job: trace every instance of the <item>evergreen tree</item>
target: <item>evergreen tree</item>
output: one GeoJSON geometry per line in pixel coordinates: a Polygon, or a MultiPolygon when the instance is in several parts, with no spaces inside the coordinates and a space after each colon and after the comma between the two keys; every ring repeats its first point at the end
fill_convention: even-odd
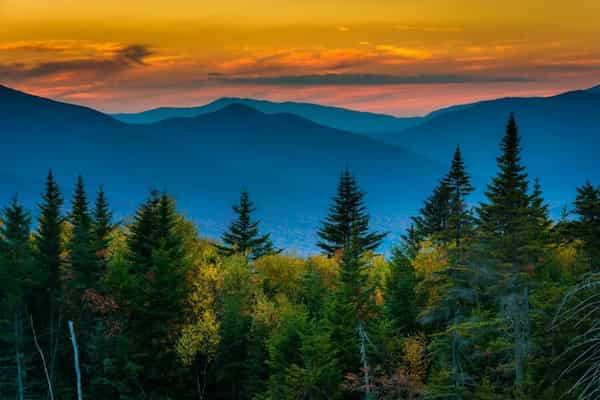
{"type": "Polygon", "coordinates": [[[0,281],[4,283],[14,282],[8,287],[4,287],[0,295],[0,302],[5,297],[13,297],[24,301],[23,297],[29,289],[28,281],[33,281],[40,278],[32,276],[33,270],[32,248],[30,240],[30,231],[31,219],[28,213],[24,209],[15,196],[9,205],[3,209],[2,216],[2,223],[0,226],[0,251],[2,258],[0,267],[3,277],[0,281]]]}
{"type": "Polygon", "coordinates": [[[404,336],[414,334],[417,328],[417,302],[415,289],[416,279],[414,269],[408,257],[398,248],[392,249],[392,258],[390,262],[391,273],[387,283],[385,298],[385,310],[387,318],[392,322],[394,328],[404,336]]]}
{"type": "MultiPolygon", "coordinates": [[[[479,217],[480,237],[487,260],[492,263],[491,267],[495,272],[497,277],[496,294],[501,300],[504,312],[511,323],[514,349],[515,388],[520,393],[525,379],[525,366],[529,351],[530,341],[529,292],[530,285],[529,278],[536,260],[531,253],[532,233],[540,229],[532,215],[540,214],[540,205],[537,210],[531,207],[532,198],[528,193],[528,181],[525,169],[521,162],[521,148],[517,125],[512,113],[506,128],[506,133],[502,140],[502,155],[497,158],[499,172],[493,179],[486,192],[487,202],[482,204],[479,209],[479,217]]],[[[539,193],[534,193],[536,201],[541,197],[539,193]]]]}
{"type": "Polygon", "coordinates": [[[459,259],[462,251],[462,239],[468,234],[472,224],[472,219],[470,214],[467,209],[466,198],[474,189],[470,182],[470,178],[466,171],[459,146],[457,146],[454,155],[450,170],[444,179],[444,186],[449,190],[449,199],[448,203],[449,209],[447,224],[448,233],[447,237],[452,239],[457,250],[457,255],[459,259]]]}
{"type": "Polygon", "coordinates": [[[575,202],[575,213],[578,217],[577,221],[573,224],[573,235],[577,238],[583,241],[583,247],[587,258],[589,270],[593,272],[600,272],[600,189],[593,186],[589,181],[577,189],[577,196],[575,202]]]}
{"type": "Polygon", "coordinates": [[[137,365],[143,366],[143,372],[140,378],[145,386],[151,388],[155,394],[161,398],[171,398],[177,389],[178,385],[182,384],[178,370],[179,365],[174,351],[176,339],[174,332],[178,332],[184,322],[185,302],[188,291],[185,278],[189,268],[189,261],[182,228],[182,219],[176,210],[174,201],[165,193],[159,195],[153,191],[148,200],[141,206],[131,227],[128,239],[129,260],[134,278],[133,285],[126,294],[128,298],[123,300],[127,302],[131,313],[128,322],[130,335],[136,338],[136,344],[131,350],[131,357],[137,365]]]}
{"type": "Polygon", "coordinates": [[[63,218],[61,215],[61,209],[63,202],[60,191],[51,171],[47,175],[45,191],[42,198],[42,203],[40,206],[39,225],[35,240],[36,248],[36,256],[39,269],[46,275],[47,281],[43,286],[49,291],[56,295],[60,288],[60,278],[62,261],[61,254],[63,249],[61,240],[63,218]]]}
{"type": "Polygon", "coordinates": [[[129,228],[129,233],[127,237],[128,260],[132,269],[137,273],[145,273],[153,261],[152,254],[154,249],[158,247],[158,236],[156,231],[157,219],[157,210],[160,199],[160,194],[153,190],[150,194],[149,198],[137,209],[134,222],[129,228]]]}
{"type": "Polygon", "coordinates": [[[95,203],[93,214],[93,224],[92,241],[94,250],[100,266],[100,272],[105,269],[108,256],[108,251],[110,243],[110,236],[113,230],[112,215],[103,188],[100,187],[95,203]]]}
{"type": "Polygon", "coordinates": [[[228,231],[223,234],[222,239],[225,245],[219,248],[224,255],[241,254],[251,259],[257,259],[264,255],[273,254],[280,252],[272,244],[269,234],[260,235],[258,227],[259,221],[252,221],[252,213],[256,210],[247,190],[243,188],[240,198],[240,203],[232,207],[237,216],[236,220],[230,224],[228,231]]]}
{"type": "Polygon", "coordinates": [[[452,392],[460,392],[467,381],[469,375],[464,369],[460,348],[466,341],[460,333],[464,324],[468,324],[470,309],[474,306],[475,296],[472,283],[474,276],[465,256],[466,239],[471,237],[473,229],[473,218],[467,207],[466,198],[474,189],[466,172],[459,145],[457,146],[453,158],[449,172],[445,177],[441,186],[445,188],[440,207],[445,224],[440,224],[433,227],[438,230],[432,234],[433,238],[441,238],[443,243],[447,245],[448,263],[445,269],[434,274],[432,283],[439,295],[432,299],[422,314],[422,320],[427,322],[433,326],[445,327],[445,334],[436,336],[432,343],[434,347],[446,348],[444,354],[436,358],[436,365],[442,366],[442,370],[451,371],[448,377],[450,381],[448,385],[452,392]],[[446,357],[446,351],[450,353],[450,357],[446,357]]]}
{"type": "Polygon", "coordinates": [[[60,191],[51,171],[48,174],[39,215],[38,229],[35,239],[35,246],[36,268],[45,279],[36,287],[33,303],[31,308],[37,332],[40,336],[40,345],[46,355],[51,384],[56,385],[56,371],[59,342],[59,323],[62,319],[63,297],[61,279],[63,262],[62,257],[63,246],[62,241],[63,219],[61,212],[63,201],[60,191]]]}
{"type": "MultiPolygon", "coordinates": [[[[373,288],[369,285],[366,271],[369,266],[364,259],[365,249],[358,246],[361,242],[357,236],[358,232],[358,223],[356,228],[351,228],[355,232],[342,251],[340,262],[340,273],[333,296],[328,305],[326,316],[329,332],[337,354],[339,370],[346,374],[350,373],[359,374],[363,378],[373,366],[369,364],[369,351],[371,347],[368,335],[372,327],[372,323],[375,313],[373,300],[373,288]]],[[[345,398],[353,398],[348,392],[345,398]]]]}
{"type": "Polygon", "coordinates": [[[528,181],[525,168],[521,163],[520,155],[521,149],[517,125],[512,113],[507,124],[505,136],[502,140],[502,155],[497,158],[499,172],[492,180],[486,191],[487,203],[481,203],[479,210],[479,224],[481,232],[494,248],[499,249],[495,252],[501,260],[511,264],[508,273],[512,276],[518,276],[519,261],[524,257],[523,250],[523,244],[527,237],[528,219],[530,212],[529,206],[530,198],[528,194],[528,181]]]}
{"type": "Polygon", "coordinates": [[[424,205],[420,210],[420,215],[413,218],[413,223],[415,227],[418,237],[423,238],[428,237],[438,242],[447,243],[448,239],[447,235],[449,218],[451,213],[450,206],[450,189],[445,180],[442,180],[434,189],[430,197],[426,199],[424,205]]]}
{"type": "Polygon", "coordinates": [[[530,212],[529,240],[528,250],[530,259],[538,263],[543,256],[547,245],[550,243],[550,231],[552,227],[552,222],[549,216],[548,205],[544,202],[543,194],[540,182],[537,177],[534,181],[533,190],[529,199],[530,204],[529,208],[530,212]]]}
{"type": "Polygon", "coordinates": [[[80,174],[77,179],[71,212],[69,217],[72,227],[72,233],[71,238],[68,244],[69,258],[71,265],[71,270],[74,276],[75,282],[75,286],[80,295],[87,289],[94,287],[99,278],[98,266],[92,242],[92,220],[89,211],[87,197],[84,186],[83,178],[80,174]]]}
{"type": "Polygon", "coordinates": [[[329,207],[329,213],[318,233],[320,240],[317,244],[329,257],[333,256],[347,245],[349,240],[353,237],[357,240],[356,247],[366,251],[376,250],[387,233],[369,232],[369,216],[364,205],[364,193],[360,191],[357,185],[356,180],[347,167],[342,173],[338,184],[337,193],[333,200],[333,204],[329,207]]]}
{"type": "Polygon", "coordinates": [[[412,223],[407,230],[405,234],[402,235],[402,239],[405,244],[405,252],[407,257],[412,260],[416,257],[419,251],[421,241],[424,239],[420,234],[417,229],[414,222],[412,223]]]}
{"type": "Polygon", "coordinates": [[[27,301],[31,295],[31,283],[39,279],[33,268],[33,257],[30,239],[30,225],[31,219],[15,196],[9,205],[2,210],[2,223],[0,227],[0,362],[2,366],[0,376],[0,396],[8,398],[17,398],[21,399],[31,397],[34,380],[31,376],[33,350],[28,328],[27,301]],[[5,380],[7,376],[11,376],[10,371],[15,371],[15,376],[9,383],[5,380]]]}

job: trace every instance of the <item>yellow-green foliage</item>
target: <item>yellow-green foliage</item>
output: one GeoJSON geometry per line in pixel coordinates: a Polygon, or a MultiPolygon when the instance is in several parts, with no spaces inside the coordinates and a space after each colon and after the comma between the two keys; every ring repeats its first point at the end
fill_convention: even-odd
{"type": "Polygon", "coordinates": [[[187,277],[190,290],[187,301],[188,305],[188,321],[183,327],[176,344],[176,351],[184,365],[191,365],[197,356],[201,355],[208,359],[212,359],[216,353],[219,340],[219,324],[217,320],[216,311],[218,291],[222,286],[222,270],[220,266],[220,262],[216,256],[216,250],[209,243],[199,241],[193,244],[195,248],[194,256],[195,262],[189,272],[187,277]]]}

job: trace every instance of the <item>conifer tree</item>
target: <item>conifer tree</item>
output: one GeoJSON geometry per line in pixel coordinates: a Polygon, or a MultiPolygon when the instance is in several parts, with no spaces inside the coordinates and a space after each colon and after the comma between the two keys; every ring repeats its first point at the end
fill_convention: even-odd
{"type": "Polygon", "coordinates": [[[132,269],[138,273],[146,272],[153,261],[152,254],[153,250],[158,246],[158,235],[156,231],[157,219],[157,210],[160,199],[160,194],[153,190],[150,194],[149,198],[137,209],[133,224],[129,228],[129,233],[127,237],[128,259],[132,269]]]}
{"type": "Polygon", "coordinates": [[[71,237],[67,244],[68,256],[72,278],[69,294],[70,301],[69,306],[69,318],[74,320],[79,328],[80,346],[80,358],[84,364],[88,361],[89,340],[92,335],[97,316],[92,313],[87,307],[86,294],[96,292],[101,276],[100,266],[94,250],[93,241],[93,222],[89,210],[87,197],[82,176],[78,175],[77,179],[70,213],[68,218],[72,228],[71,237]]]}
{"type": "Polygon", "coordinates": [[[532,192],[529,199],[530,205],[530,222],[529,233],[530,233],[528,250],[530,259],[536,262],[542,257],[546,247],[550,241],[550,231],[552,224],[549,214],[548,206],[544,200],[541,184],[538,178],[535,178],[532,192]]]}
{"type": "Polygon", "coordinates": [[[583,247],[587,257],[589,271],[595,272],[600,271],[600,189],[593,186],[589,181],[577,189],[577,196],[575,202],[575,209],[574,211],[578,218],[573,225],[573,233],[575,237],[583,241],[583,247]]]}
{"type": "MultiPolygon", "coordinates": [[[[28,213],[24,209],[15,196],[9,205],[2,210],[2,223],[0,226],[0,251],[2,255],[2,272],[7,280],[11,280],[19,283],[14,289],[20,293],[25,294],[27,279],[33,280],[32,271],[33,254],[30,239],[30,231],[31,219],[28,213]]],[[[3,291],[3,296],[10,292],[3,291]]]]}
{"type": "MultiPolygon", "coordinates": [[[[486,192],[487,202],[480,205],[479,212],[480,238],[488,260],[497,277],[496,294],[500,299],[505,312],[511,322],[514,348],[515,385],[516,391],[521,391],[525,378],[525,364],[529,351],[530,339],[529,292],[529,275],[534,261],[530,252],[532,231],[538,229],[532,215],[540,212],[531,208],[531,197],[528,193],[528,181],[525,169],[521,162],[521,148],[517,125],[513,115],[511,113],[502,142],[502,155],[497,158],[499,172],[493,179],[486,192]]],[[[536,192],[536,199],[541,196],[536,192]]]]}
{"type": "Polygon", "coordinates": [[[466,342],[460,333],[460,327],[468,318],[470,309],[473,305],[475,296],[472,285],[473,277],[472,271],[469,267],[464,253],[465,241],[472,233],[473,219],[467,208],[466,198],[474,189],[467,174],[459,145],[457,146],[453,158],[450,169],[441,184],[447,191],[447,203],[445,197],[443,203],[444,216],[446,220],[445,226],[439,226],[433,236],[441,238],[448,245],[447,252],[449,257],[447,267],[442,271],[435,274],[434,284],[439,294],[429,305],[423,314],[424,319],[438,326],[445,326],[447,334],[439,336],[433,341],[435,346],[447,346],[451,355],[448,361],[449,365],[443,368],[452,371],[451,378],[453,390],[460,388],[465,384],[466,375],[463,369],[459,350],[460,344],[466,342]]]}
{"type": "Polygon", "coordinates": [[[63,200],[58,186],[51,171],[48,174],[45,189],[40,207],[39,225],[35,240],[36,248],[36,256],[39,269],[46,275],[47,283],[44,285],[49,292],[56,294],[60,288],[60,277],[62,260],[61,253],[63,248],[61,238],[63,218],[61,215],[61,208],[63,204],[63,200]]]}
{"type": "Polygon", "coordinates": [[[391,321],[395,329],[400,332],[405,336],[415,333],[417,326],[417,316],[418,312],[415,288],[416,281],[415,272],[409,258],[398,248],[392,249],[392,258],[390,262],[391,273],[387,283],[387,288],[385,298],[385,310],[387,318],[391,321]]]}
{"type": "Polygon", "coordinates": [[[420,242],[424,239],[420,234],[414,222],[408,227],[406,233],[402,235],[402,239],[405,244],[405,252],[407,257],[411,260],[415,258],[419,251],[420,246],[420,242]]]}
{"type": "Polygon", "coordinates": [[[376,250],[387,233],[369,232],[369,217],[364,204],[364,193],[359,190],[355,177],[350,172],[347,167],[342,173],[338,183],[337,192],[329,209],[329,213],[318,232],[320,240],[317,244],[328,256],[332,256],[344,248],[353,236],[357,241],[356,247],[364,251],[376,250]]]}
{"type": "Polygon", "coordinates": [[[256,210],[247,190],[243,189],[240,196],[240,202],[232,207],[237,216],[236,220],[231,223],[227,231],[223,234],[222,239],[225,245],[219,247],[220,251],[225,255],[240,254],[245,256],[250,259],[256,259],[264,255],[273,254],[280,252],[273,245],[269,234],[260,235],[258,227],[260,221],[254,221],[251,214],[256,210]]]}
{"type": "Polygon", "coordinates": [[[454,155],[450,170],[444,179],[444,186],[449,190],[449,202],[448,200],[449,212],[447,226],[449,232],[447,236],[453,240],[459,257],[462,250],[462,239],[467,234],[472,222],[472,218],[467,209],[466,199],[468,195],[472,193],[474,189],[470,182],[470,178],[466,171],[459,146],[457,146],[454,155]]]}
{"type": "Polygon", "coordinates": [[[112,216],[103,188],[100,186],[97,196],[93,213],[93,228],[92,237],[93,248],[98,259],[101,272],[105,269],[108,255],[108,250],[110,243],[110,235],[113,229],[112,216]]]}
{"type": "Polygon", "coordinates": [[[42,278],[35,273],[33,263],[33,251],[30,239],[30,229],[31,219],[29,215],[24,209],[15,196],[9,205],[2,210],[2,224],[0,224],[0,290],[0,305],[4,300],[19,307],[24,311],[26,299],[31,297],[31,283],[38,281],[42,278]]]}
{"type": "MultiPolygon", "coordinates": [[[[341,252],[340,265],[340,272],[337,282],[335,291],[328,305],[326,313],[327,326],[336,349],[339,369],[345,373],[360,374],[361,379],[369,380],[369,370],[374,366],[369,364],[371,344],[369,338],[369,332],[372,332],[373,324],[372,324],[375,313],[373,299],[373,287],[369,284],[367,272],[369,265],[365,257],[365,248],[360,247],[361,241],[358,237],[360,223],[358,221],[355,226],[351,226],[352,235],[341,252]]],[[[348,392],[345,398],[353,398],[348,392]]],[[[366,392],[370,389],[365,387],[366,392]]]]}
{"type": "Polygon", "coordinates": [[[59,339],[59,322],[62,318],[63,297],[61,279],[63,261],[62,256],[63,246],[62,242],[63,218],[61,214],[61,208],[64,203],[58,186],[51,171],[48,174],[39,215],[38,230],[35,236],[35,246],[36,268],[45,279],[37,286],[32,308],[36,329],[41,335],[40,344],[46,354],[51,384],[55,384],[59,339]]]}
{"type": "Polygon", "coordinates": [[[40,278],[34,273],[32,248],[30,240],[30,225],[31,219],[15,196],[9,205],[2,210],[2,223],[0,227],[0,362],[2,366],[0,376],[5,379],[11,369],[15,371],[15,379],[8,382],[3,378],[1,395],[6,397],[23,399],[29,396],[33,380],[30,375],[32,366],[31,359],[33,354],[27,328],[27,301],[31,296],[31,283],[40,278]]]}
{"type": "Polygon", "coordinates": [[[447,243],[448,240],[447,235],[448,225],[450,214],[450,189],[443,179],[434,189],[430,197],[426,199],[424,205],[420,210],[420,215],[412,218],[416,230],[420,238],[428,237],[438,242],[447,243]]]}
{"type": "Polygon", "coordinates": [[[337,348],[339,366],[346,372],[359,372],[361,366],[359,337],[357,332],[360,326],[365,324],[368,317],[370,292],[366,281],[366,275],[364,271],[366,267],[365,263],[361,258],[361,253],[356,245],[348,245],[343,251],[340,263],[340,275],[328,314],[327,318],[332,339],[337,348]]]}
{"type": "Polygon", "coordinates": [[[515,290],[515,285],[523,281],[521,273],[528,256],[526,249],[531,214],[527,175],[520,159],[520,140],[515,119],[511,113],[502,143],[502,155],[497,158],[499,172],[493,179],[486,192],[487,202],[480,205],[479,211],[479,218],[480,236],[497,262],[499,276],[506,283],[510,283],[506,290],[515,290]]]}
{"type": "Polygon", "coordinates": [[[72,227],[72,234],[68,245],[71,268],[75,281],[75,285],[79,292],[94,287],[99,277],[97,260],[94,251],[92,243],[92,220],[89,211],[87,197],[82,176],[78,175],[71,211],[69,217],[72,227]]]}
{"type": "Polygon", "coordinates": [[[176,338],[173,333],[182,326],[186,306],[185,301],[188,291],[185,278],[190,268],[181,226],[183,220],[176,210],[174,200],[165,193],[161,194],[152,191],[149,199],[138,210],[135,220],[130,229],[128,240],[129,260],[135,280],[135,286],[129,289],[127,301],[130,307],[131,315],[128,322],[131,336],[136,338],[136,346],[131,349],[133,358],[144,367],[142,379],[145,384],[163,397],[173,397],[168,393],[173,393],[177,370],[176,356],[173,350],[176,338]]]}

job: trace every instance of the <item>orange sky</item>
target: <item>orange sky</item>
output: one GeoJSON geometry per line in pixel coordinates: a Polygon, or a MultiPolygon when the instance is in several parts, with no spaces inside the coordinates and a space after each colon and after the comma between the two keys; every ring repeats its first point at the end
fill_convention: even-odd
{"type": "Polygon", "coordinates": [[[445,105],[510,95],[543,95],[600,84],[600,1],[482,0],[369,0],[306,0],[302,1],[276,0],[169,0],[89,1],[59,0],[0,0],[0,83],[50,97],[91,106],[106,111],[133,111],[164,105],[198,105],[222,96],[258,97],[267,99],[308,101],[400,115],[422,114],[445,105]]]}

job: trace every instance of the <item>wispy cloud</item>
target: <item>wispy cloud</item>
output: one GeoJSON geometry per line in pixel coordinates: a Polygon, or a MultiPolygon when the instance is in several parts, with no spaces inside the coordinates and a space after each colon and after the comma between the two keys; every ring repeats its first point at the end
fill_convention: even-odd
{"type": "Polygon", "coordinates": [[[221,82],[235,84],[301,86],[354,85],[391,85],[414,84],[439,84],[462,83],[480,83],[491,82],[495,83],[504,82],[530,82],[535,80],[533,78],[514,76],[485,76],[452,74],[448,75],[405,75],[407,76],[393,75],[355,74],[316,74],[314,75],[297,75],[261,77],[250,77],[230,78],[222,76],[213,76],[213,78],[221,82]]]}
{"type": "Polygon", "coordinates": [[[32,65],[27,65],[24,63],[16,63],[0,65],[0,74],[7,79],[22,79],[37,78],[55,75],[76,74],[86,74],[103,75],[112,74],[137,66],[145,65],[145,59],[154,53],[145,45],[135,44],[115,49],[107,56],[97,56],[85,57],[56,61],[47,61],[32,65]]]}

